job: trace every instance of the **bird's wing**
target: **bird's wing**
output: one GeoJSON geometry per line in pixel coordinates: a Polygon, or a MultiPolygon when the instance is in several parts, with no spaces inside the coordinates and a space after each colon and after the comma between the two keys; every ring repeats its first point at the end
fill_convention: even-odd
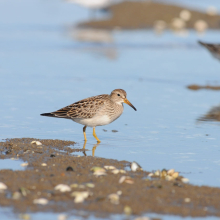
{"type": "Polygon", "coordinates": [[[54,117],[65,118],[69,119],[78,118],[92,118],[97,112],[97,111],[103,107],[106,99],[107,97],[108,99],[109,95],[98,95],[100,96],[96,96],[81,100],[63,108],[51,113],[52,115],[53,113],[54,117]]]}

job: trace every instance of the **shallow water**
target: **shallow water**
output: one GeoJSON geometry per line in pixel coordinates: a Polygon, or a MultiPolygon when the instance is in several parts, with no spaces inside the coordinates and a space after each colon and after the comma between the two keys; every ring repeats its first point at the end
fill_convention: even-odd
{"type": "MultiPolygon", "coordinates": [[[[0,139],[20,137],[71,140],[78,142],[78,146],[83,146],[83,139],[82,126],[69,120],[40,117],[41,113],[53,111],[84,98],[95,95],[109,93],[116,88],[124,88],[127,92],[129,101],[137,108],[137,112],[126,105],[122,116],[112,124],[102,127],[97,127],[96,131],[97,135],[102,142],[96,149],[95,156],[121,160],[136,161],[146,170],[166,169],[173,168],[180,172],[194,184],[215,186],[220,187],[219,169],[220,165],[219,154],[219,123],[203,122],[197,122],[197,119],[207,112],[212,107],[219,104],[219,91],[189,91],[186,86],[194,83],[203,85],[207,83],[219,84],[219,71],[220,63],[215,59],[203,48],[196,43],[198,39],[218,43],[220,31],[209,31],[203,35],[197,35],[194,31],[190,31],[187,36],[178,36],[168,31],[159,37],[151,31],[115,31],[104,35],[111,40],[97,43],[79,41],[72,37],[72,27],[82,20],[88,17],[87,11],[75,5],[70,5],[57,1],[32,0],[32,4],[26,0],[15,2],[11,0],[0,0],[0,80],[1,84],[0,93],[1,110],[0,139]],[[115,134],[112,130],[119,130],[115,134]]],[[[96,143],[92,135],[92,129],[87,127],[87,135],[88,141],[86,147],[91,150],[96,143]]],[[[91,151],[86,155],[92,155],[91,151]]]]}
{"type": "Polygon", "coordinates": [[[24,170],[25,168],[25,167],[20,165],[25,162],[22,161],[17,159],[1,159],[0,162],[0,168],[3,169],[18,170],[24,170]]]}

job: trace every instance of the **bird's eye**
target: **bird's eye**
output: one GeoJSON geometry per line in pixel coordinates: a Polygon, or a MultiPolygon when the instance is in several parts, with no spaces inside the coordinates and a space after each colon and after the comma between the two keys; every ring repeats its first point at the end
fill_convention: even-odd
{"type": "Polygon", "coordinates": [[[119,96],[120,96],[120,94],[116,94],[119,96]]]}

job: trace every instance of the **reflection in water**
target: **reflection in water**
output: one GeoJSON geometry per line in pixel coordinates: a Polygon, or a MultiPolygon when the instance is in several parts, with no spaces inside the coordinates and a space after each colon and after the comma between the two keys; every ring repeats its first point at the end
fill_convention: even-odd
{"type": "MultiPolygon", "coordinates": [[[[99,146],[100,142],[97,142],[97,143],[93,145],[92,151],[92,155],[94,158],[95,154],[95,151],[98,146],[99,146]]],[[[84,141],[83,149],[84,149],[83,153],[86,157],[87,156],[86,151],[85,153],[86,149],[86,147],[85,149],[87,141],[84,141]]]]}
{"type": "Polygon", "coordinates": [[[208,49],[213,56],[214,57],[218,59],[219,61],[220,59],[220,44],[214,44],[206,43],[199,41],[197,42],[203,46],[208,49]]]}
{"type": "Polygon", "coordinates": [[[104,56],[112,60],[117,58],[117,53],[116,49],[112,44],[114,41],[111,31],[103,30],[99,29],[85,28],[75,29],[77,28],[72,28],[69,30],[69,34],[72,39],[74,39],[74,41],[86,43],[92,43],[88,45],[89,44],[84,45],[83,50],[94,53],[99,55],[104,56]],[[97,47],[100,46],[102,47],[97,47]]]}
{"type": "Polygon", "coordinates": [[[71,30],[70,34],[71,38],[72,36],[75,40],[85,42],[102,43],[111,43],[113,42],[113,38],[111,32],[106,30],[98,29],[87,28],[85,29],[75,29],[75,28],[71,30]]]}
{"type": "Polygon", "coordinates": [[[207,114],[197,120],[202,121],[220,121],[220,105],[218,106],[216,106],[212,108],[211,109],[207,114]]]}

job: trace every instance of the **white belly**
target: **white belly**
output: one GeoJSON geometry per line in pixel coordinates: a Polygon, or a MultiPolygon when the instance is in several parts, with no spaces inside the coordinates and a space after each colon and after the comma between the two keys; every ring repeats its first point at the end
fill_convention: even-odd
{"type": "Polygon", "coordinates": [[[85,119],[81,118],[83,119],[77,118],[76,118],[72,120],[83,125],[89,126],[90,127],[94,127],[99,126],[106,125],[112,122],[114,120],[109,119],[111,118],[106,115],[101,115],[103,116],[97,116],[92,118],[86,119],[85,119]]]}

